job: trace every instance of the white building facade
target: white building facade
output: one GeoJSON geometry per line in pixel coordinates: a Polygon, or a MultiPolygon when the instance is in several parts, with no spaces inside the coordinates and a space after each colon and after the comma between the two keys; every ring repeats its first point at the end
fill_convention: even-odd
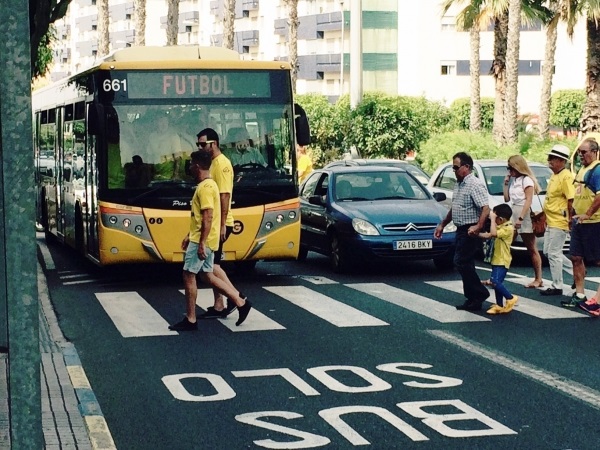
{"type": "MultiPolygon", "coordinates": [[[[363,72],[363,90],[384,92],[393,95],[423,96],[449,104],[457,98],[468,97],[470,92],[469,59],[470,52],[469,33],[456,31],[454,10],[442,17],[441,0],[362,0],[363,72]]],[[[297,93],[319,93],[333,100],[350,91],[350,2],[359,0],[299,0],[297,93]]],[[[288,8],[282,0],[237,0],[234,45],[243,58],[265,60],[288,60],[288,8]]],[[[72,0],[66,17],[56,23],[58,41],[55,47],[55,63],[50,76],[55,80],[73,74],[94,64],[97,59],[97,13],[96,0],[72,0]]],[[[539,111],[546,33],[540,23],[523,28],[521,33],[519,79],[519,113],[535,113],[539,111]]],[[[181,0],[179,6],[179,45],[222,45],[224,0],[181,0]]],[[[576,29],[572,40],[567,37],[565,27],[560,25],[552,90],[585,88],[586,44],[585,23],[582,19],[576,29]]],[[[135,44],[134,0],[109,0],[110,23],[109,27],[111,51],[135,44]]],[[[145,40],[148,46],[165,46],[167,7],[166,0],[147,0],[145,40]]],[[[489,73],[493,56],[493,30],[491,26],[481,33],[481,97],[494,97],[494,79],[489,73]]]]}

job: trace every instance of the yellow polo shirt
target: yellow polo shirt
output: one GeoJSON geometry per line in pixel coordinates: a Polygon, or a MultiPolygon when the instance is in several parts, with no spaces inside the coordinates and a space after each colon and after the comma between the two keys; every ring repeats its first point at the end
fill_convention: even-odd
{"type": "Polygon", "coordinates": [[[230,193],[229,207],[225,225],[233,227],[234,223],[234,219],[231,208],[231,204],[233,187],[233,181],[234,173],[232,165],[229,159],[222,153],[211,161],[210,176],[216,183],[220,193],[230,193]]]}
{"type": "Polygon", "coordinates": [[[556,174],[552,174],[548,182],[547,190],[543,209],[546,215],[547,226],[568,231],[569,227],[568,200],[574,199],[575,193],[575,189],[573,181],[573,174],[566,168],[556,174]]]}
{"type": "Polygon", "coordinates": [[[221,213],[219,191],[215,181],[209,178],[202,181],[197,187],[192,200],[190,228],[189,238],[191,242],[199,243],[202,229],[202,211],[206,209],[213,209],[213,217],[211,227],[207,239],[206,244],[210,249],[214,251],[218,250],[219,245],[221,213]]]}
{"type": "Polygon", "coordinates": [[[514,235],[514,228],[512,222],[508,221],[497,227],[497,237],[496,235],[491,261],[491,265],[503,266],[508,269],[510,266],[512,259],[510,248],[514,235]]]}
{"type": "MultiPolygon", "coordinates": [[[[573,205],[576,214],[585,214],[592,204],[596,195],[600,193],[600,188],[593,190],[584,183],[585,177],[587,172],[595,168],[600,162],[600,161],[596,160],[586,167],[582,167],[578,172],[575,178],[575,193],[573,205]]],[[[583,223],[596,223],[600,222],[600,210],[598,210],[592,217],[583,223]]],[[[590,175],[600,176],[600,168],[595,173],[590,175]]]]}

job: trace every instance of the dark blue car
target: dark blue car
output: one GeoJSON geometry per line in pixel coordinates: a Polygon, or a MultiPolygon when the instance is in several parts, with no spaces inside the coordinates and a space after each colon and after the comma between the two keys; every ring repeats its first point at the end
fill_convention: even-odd
{"type": "Polygon", "coordinates": [[[437,202],[445,199],[445,194],[436,194],[435,198],[413,175],[399,168],[370,166],[337,166],[313,171],[300,188],[301,216],[301,245],[299,259],[305,259],[308,251],[313,251],[330,256],[333,269],[339,273],[370,262],[389,262],[403,260],[432,259],[438,268],[448,268],[452,266],[455,235],[455,228],[452,223],[447,226],[441,239],[434,239],[433,235],[436,227],[447,214],[447,209],[437,202]]]}

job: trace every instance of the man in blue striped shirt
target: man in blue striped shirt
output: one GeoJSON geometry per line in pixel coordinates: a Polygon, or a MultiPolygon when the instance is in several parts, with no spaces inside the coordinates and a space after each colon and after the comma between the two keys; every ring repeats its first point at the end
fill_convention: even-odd
{"type": "Polygon", "coordinates": [[[480,311],[483,303],[490,295],[487,288],[483,286],[475,268],[475,258],[481,246],[481,242],[478,238],[478,234],[482,230],[489,213],[489,196],[484,182],[472,174],[473,160],[471,156],[463,151],[453,155],[453,168],[457,181],[453,192],[452,207],[444,219],[435,230],[434,237],[439,239],[442,235],[444,227],[453,221],[457,228],[455,247],[454,264],[461,276],[463,283],[463,290],[466,300],[462,305],[455,306],[458,310],[480,311]]]}

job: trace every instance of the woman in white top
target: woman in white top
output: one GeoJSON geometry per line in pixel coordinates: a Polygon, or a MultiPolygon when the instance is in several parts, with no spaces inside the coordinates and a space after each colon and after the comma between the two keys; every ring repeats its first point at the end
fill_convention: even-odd
{"type": "Polygon", "coordinates": [[[515,230],[520,236],[530,255],[534,271],[534,280],[525,287],[534,288],[542,287],[543,283],[542,276],[542,261],[536,243],[536,238],[533,232],[532,224],[530,214],[533,196],[539,194],[540,188],[536,178],[524,158],[520,155],[513,155],[508,160],[508,173],[504,180],[503,193],[505,202],[510,200],[513,212],[512,220],[515,230]]]}

